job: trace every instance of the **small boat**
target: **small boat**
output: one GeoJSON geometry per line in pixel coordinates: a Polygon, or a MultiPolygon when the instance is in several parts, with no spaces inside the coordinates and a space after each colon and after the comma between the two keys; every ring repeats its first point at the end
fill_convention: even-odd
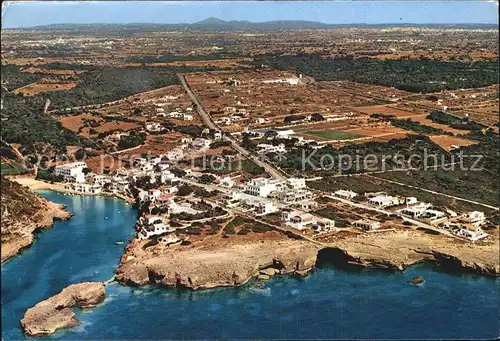
{"type": "Polygon", "coordinates": [[[117,246],[118,245],[121,245],[125,242],[121,241],[116,241],[117,246]]]}

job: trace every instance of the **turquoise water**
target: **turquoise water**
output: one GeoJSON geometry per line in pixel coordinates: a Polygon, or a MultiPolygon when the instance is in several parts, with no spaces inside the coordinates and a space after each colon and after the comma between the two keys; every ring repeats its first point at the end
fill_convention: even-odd
{"type": "MultiPolygon", "coordinates": [[[[278,277],[265,283],[265,289],[256,289],[251,285],[241,288],[225,288],[195,292],[173,289],[149,288],[139,289],[113,284],[107,287],[107,297],[104,303],[90,311],[74,310],[82,323],[78,328],[57,332],[50,339],[229,339],[270,338],[274,339],[349,338],[493,338],[499,336],[500,281],[473,275],[459,275],[441,272],[429,265],[417,265],[404,272],[390,273],[374,270],[339,270],[332,268],[320,268],[306,278],[278,277]],[[423,276],[427,281],[421,286],[410,285],[406,281],[417,275],[423,276]]],[[[127,241],[132,235],[136,212],[121,200],[95,197],[66,196],[51,192],[43,192],[44,198],[67,205],[76,215],[70,220],[56,223],[54,228],[40,233],[38,240],[32,247],[2,266],[2,336],[3,340],[26,339],[19,327],[19,321],[27,308],[56,293],[69,284],[87,280],[105,280],[112,276],[123,250],[123,246],[114,245],[117,240],[127,241]]]]}

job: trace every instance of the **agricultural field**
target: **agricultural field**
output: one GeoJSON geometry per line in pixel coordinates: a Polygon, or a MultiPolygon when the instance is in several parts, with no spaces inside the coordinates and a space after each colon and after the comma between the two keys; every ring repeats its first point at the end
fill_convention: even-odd
{"type": "Polygon", "coordinates": [[[433,135],[435,136],[430,136],[431,140],[435,143],[441,146],[441,147],[446,150],[450,150],[455,146],[460,147],[473,145],[478,143],[477,141],[469,140],[470,139],[465,139],[453,136],[439,135],[433,135]]]}
{"type": "MultiPolygon", "coordinates": [[[[200,99],[206,111],[216,120],[230,115],[236,111],[243,119],[231,125],[241,127],[247,125],[254,128],[261,127],[274,127],[287,124],[285,117],[292,115],[300,115],[306,117],[313,114],[320,114],[325,117],[355,116],[364,115],[357,112],[356,106],[371,104],[389,103],[396,98],[406,95],[405,92],[385,87],[360,84],[349,82],[315,82],[312,78],[290,72],[271,70],[259,71],[247,70],[241,70],[234,72],[225,71],[205,73],[193,73],[186,75],[186,79],[192,90],[200,99]],[[255,119],[265,119],[267,122],[256,122],[255,119]]],[[[224,125],[223,129],[233,132],[239,128],[224,125]]]]}
{"type": "Polygon", "coordinates": [[[412,121],[420,123],[420,124],[428,126],[442,130],[446,132],[452,133],[454,135],[459,135],[466,134],[468,130],[462,130],[453,128],[447,125],[433,122],[429,119],[426,117],[429,115],[421,115],[412,117],[411,118],[412,121]]]}
{"type": "Polygon", "coordinates": [[[73,88],[78,84],[75,82],[61,83],[57,83],[49,82],[51,83],[40,82],[36,82],[38,83],[33,83],[25,86],[21,88],[15,90],[14,93],[19,94],[27,95],[28,96],[32,96],[40,93],[58,91],[65,91],[73,88]]]}
{"type": "Polygon", "coordinates": [[[357,134],[361,136],[365,136],[370,137],[376,140],[385,140],[405,138],[409,134],[406,130],[396,127],[389,124],[378,124],[374,125],[369,125],[358,128],[350,129],[344,131],[353,134],[357,134]]]}
{"type": "Polygon", "coordinates": [[[419,113],[417,113],[392,107],[385,105],[377,105],[379,106],[356,107],[352,109],[360,113],[368,115],[375,114],[375,113],[387,115],[394,115],[397,119],[410,118],[419,115],[419,113]]]}
{"type": "Polygon", "coordinates": [[[325,140],[347,140],[356,139],[362,137],[362,135],[355,134],[350,132],[341,131],[327,130],[307,130],[302,133],[308,136],[313,136],[318,137],[325,140]]]}
{"type": "Polygon", "coordinates": [[[107,116],[102,116],[95,114],[84,113],[82,114],[71,116],[56,116],[63,127],[85,137],[94,137],[100,133],[106,133],[114,131],[126,131],[135,129],[141,126],[138,122],[123,121],[107,116]]]}
{"type": "Polygon", "coordinates": [[[21,72],[28,73],[45,74],[47,75],[66,76],[72,76],[77,75],[85,71],[80,70],[62,69],[53,69],[37,67],[29,67],[25,68],[21,68],[21,72]]]}

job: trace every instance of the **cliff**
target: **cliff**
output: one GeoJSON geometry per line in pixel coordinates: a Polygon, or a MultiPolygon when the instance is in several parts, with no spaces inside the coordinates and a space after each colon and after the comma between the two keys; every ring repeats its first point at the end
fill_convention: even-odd
{"type": "Polygon", "coordinates": [[[21,322],[21,325],[26,333],[31,336],[41,336],[53,334],[57,329],[70,327],[78,325],[78,321],[74,319],[75,315],[70,307],[90,308],[103,301],[105,297],[105,287],[103,283],[99,282],[85,282],[68,286],[58,294],[37,304],[33,307],[27,310],[21,322]]]}
{"type": "Polygon", "coordinates": [[[147,241],[132,240],[127,247],[116,273],[116,279],[125,284],[139,286],[153,284],[182,287],[195,290],[220,286],[240,286],[253,277],[263,279],[276,274],[290,274],[305,275],[316,267],[325,264],[333,264],[341,267],[354,265],[363,267],[402,271],[408,266],[426,261],[434,262],[443,268],[461,272],[471,272],[491,276],[500,276],[498,237],[493,232],[489,241],[475,244],[449,237],[431,235],[410,229],[401,229],[387,232],[367,233],[336,232],[331,239],[322,241],[322,246],[303,239],[291,238],[275,231],[262,234],[232,235],[228,238],[215,235],[189,245],[174,245],[167,247],[160,244],[149,246],[147,241]]]}
{"type": "Polygon", "coordinates": [[[22,249],[31,245],[34,238],[34,234],[38,229],[43,228],[50,227],[55,219],[68,219],[72,214],[63,208],[65,206],[49,202],[27,188],[2,176],[1,179],[1,219],[2,223],[1,230],[1,261],[3,262],[16,254],[22,249]]]}
{"type": "Polygon", "coordinates": [[[303,240],[291,238],[276,231],[261,234],[231,235],[228,239],[217,235],[187,246],[177,245],[166,247],[160,244],[144,248],[146,242],[134,239],[127,247],[126,253],[122,257],[120,266],[116,273],[116,280],[131,285],[139,285],[156,284],[168,286],[175,286],[193,289],[202,289],[223,286],[238,286],[247,282],[250,278],[258,276],[262,270],[271,269],[273,274],[294,274],[303,275],[314,268],[319,246],[313,243],[303,240]]]}
{"type": "Polygon", "coordinates": [[[350,234],[344,236],[342,232],[336,234],[334,241],[325,244],[329,249],[342,251],[343,256],[337,251],[323,252],[323,261],[327,261],[373,268],[383,268],[393,270],[403,270],[408,266],[426,261],[436,262],[444,269],[462,272],[472,272],[483,275],[500,276],[500,268],[498,228],[488,231],[490,237],[484,241],[473,243],[441,235],[432,235],[410,229],[402,229],[385,232],[350,234]]]}

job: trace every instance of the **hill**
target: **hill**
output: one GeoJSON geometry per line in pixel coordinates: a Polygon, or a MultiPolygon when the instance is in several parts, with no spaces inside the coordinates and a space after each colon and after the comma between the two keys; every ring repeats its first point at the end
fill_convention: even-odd
{"type": "Polygon", "coordinates": [[[62,205],[55,204],[41,197],[26,187],[8,179],[4,176],[1,176],[1,220],[2,224],[1,233],[1,260],[2,262],[15,255],[22,249],[31,245],[34,239],[34,234],[38,229],[50,227],[55,219],[66,219],[70,217],[70,213],[64,209],[62,205]]]}

